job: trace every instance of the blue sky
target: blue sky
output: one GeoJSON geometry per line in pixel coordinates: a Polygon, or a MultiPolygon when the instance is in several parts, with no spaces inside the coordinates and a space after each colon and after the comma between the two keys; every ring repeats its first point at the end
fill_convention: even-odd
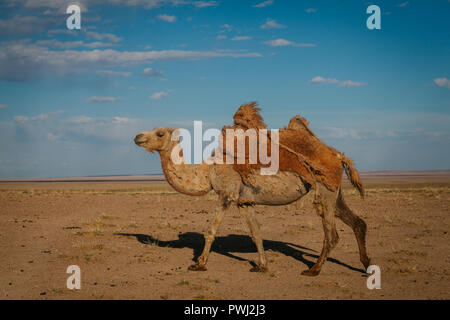
{"type": "Polygon", "coordinates": [[[257,100],[270,128],[285,127],[291,117],[297,114],[307,117],[318,136],[354,159],[358,168],[365,170],[395,169],[414,170],[450,169],[450,29],[448,17],[450,6],[449,0],[421,1],[356,1],[226,0],[218,1],[158,0],[86,0],[77,2],[81,8],[81,30],[67,30],[65,9],[73,2],[59,1],[5,0],[0,5],[0,166],[0,178],[33,178],[99,175],[161,173],[159,157],[147,153],[133,144],[132,139],[139,131],[165,126],[189,128],[194,120],[202,120],[210,127],[220,128],[232,122],[232,116],[241,103],[257,100]],[[372,3],[381,8],[381,30],[368,30],[366,9],[372,3]]]}

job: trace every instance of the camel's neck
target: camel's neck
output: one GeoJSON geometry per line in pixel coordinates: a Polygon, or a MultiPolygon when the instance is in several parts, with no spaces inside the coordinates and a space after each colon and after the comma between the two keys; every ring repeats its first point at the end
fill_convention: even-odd
{"type": "Polygon", "coordinates": [[[175,165],[171,159],[172,150],[180,143],[178,142],[173,142],[169,151],[159,151],[163,171],[168,182],[174,189],[181,193],[196,196],[206,195],[211,189],[210,178],[210,166],[205,164],[194,165],[182,164],[175,165]]]}

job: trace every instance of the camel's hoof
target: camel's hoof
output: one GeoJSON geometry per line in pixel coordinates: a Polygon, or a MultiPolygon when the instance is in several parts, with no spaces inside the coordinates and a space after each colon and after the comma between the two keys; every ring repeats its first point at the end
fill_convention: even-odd
{"type": "Polygon", "coordinates": [[[304,270],[301,274],[301,275],[308,276],[318,276],[320,272],[320,271],[309,269],[308,270],[304,270]]]}
{"type": "Polygon", "coordinates": [[[266,272],[268,271],[267,267],[262,267],[257,265],[257,266],[252,267],[250,270],[250,272],[262,272],[260,273],[266,272]]]}
{"type": "Polygon", "coordinates": [[[189,266],[188,270],[193,271],[207,271],[207,270],[206,266],[202,265],[204,266],[198,264],[194,264],[194,265],[189,266]]]}

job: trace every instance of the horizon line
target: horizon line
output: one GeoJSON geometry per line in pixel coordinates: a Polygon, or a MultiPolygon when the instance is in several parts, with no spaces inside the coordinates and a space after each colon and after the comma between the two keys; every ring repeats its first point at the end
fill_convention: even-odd
{"type": "MultiPolygon", "coordinates": [[[[158,173],[156,174],[136,174],[100,175],[79,176],[63,177],[32,178],[0,178],[0,183],[3,182],[111,182],[115,181],[120,182],[153,181],[167,181],[163,173],[158,173]]],[[[394,169],[390,170],[359,170],[360,176],[445,176],[450,175],[450,169],[439,170],[403,170],[394,169]]]]}

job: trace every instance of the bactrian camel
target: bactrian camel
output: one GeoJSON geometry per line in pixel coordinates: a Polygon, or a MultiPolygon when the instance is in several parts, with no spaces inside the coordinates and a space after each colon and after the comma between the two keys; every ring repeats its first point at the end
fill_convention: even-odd
{"type": "MultiPolygon", "coordinates": [[[[267,262],[263,246],[263,242],[258,224],[256,220],[254,206],[259,205],[275,206],[288,205],[298,200],[313,190],[315,194],[314,199],[315,208],[322,221],[324,233],[324,239],[321,253],[316,263],[309,269],[303,271],[302,275],[314,276],[318,275],[328,255],[338,242],[338,236],[335,224],[335,216],[353,229],[359,248],[360,260],[366,269],[371,264],[366,252],[365,240],[366,232],[366,224],[361,218],[354,214],[344,201],[341,185],[335,191],[331,191],[320,183],[313,185],[306,182],[296,172],[280,171],[274,175],[261,175],[256,172],[247,178],[252,181],[252,186],[245,185],[241,176],[230,164],[174,164],[171,160],[172,150],[181,142],[172,140],[171,136],[175,129],[169,128],[156,128],[151,131],[141,132],[135,138],[133,142],[151,152],[156,151],[160,154],[163,171],[168,182],[175,190],[181,193],[193,196],[202,196],[213,190],[218,195],[219,203],[214,217],[205,236],[205,243],[203,251],[195,264],[190,266],[188,270],[197,271],[205,271],[208,258],[213,241],[223,218],[230,209],[237,207],[245,218],[258,252],[258,263],[249,270],[255,272],[263,272],[267,270],[267,262]]],[[[356,172],[350,160],[344,157],[342,165],[352,183],[356,186],[354,178],[356,172]]],[[[290,123],[303,123],[296,120],[303,118],[294,117],[290,123]]]]}

